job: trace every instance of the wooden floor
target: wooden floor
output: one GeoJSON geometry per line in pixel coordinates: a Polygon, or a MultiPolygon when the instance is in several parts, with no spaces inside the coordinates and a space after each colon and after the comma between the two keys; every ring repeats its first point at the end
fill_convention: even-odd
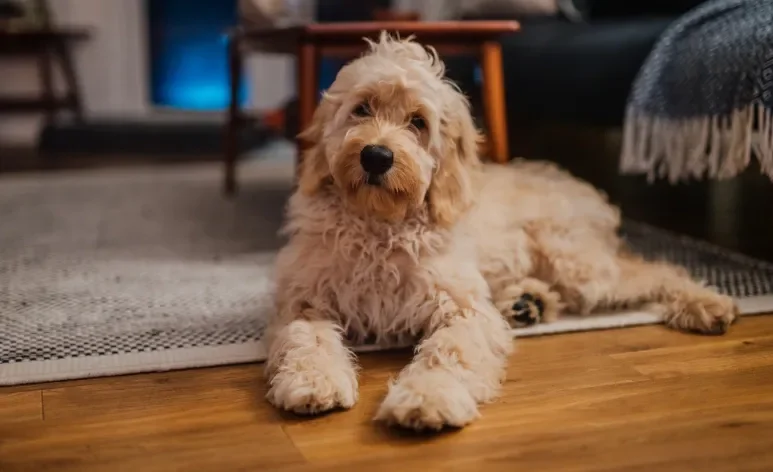
{"type": "Polygon", "coordinates": [[[265,404],[259,364],[98,379],[0,389],[0,471],[124,471],[393,470],[658,471],[773,471],[773,315],[742,319],[725,337],[701,337],[676,333],[659,326],[552,336],[518,340],[501,401],[482,408],[483,418],[467,429],[430,436],[389,430],[370,421],[390,379],[409,358],[407,351],[362,356],[361,401],[353,410],[310,419],[280,414],[265,404]]]}

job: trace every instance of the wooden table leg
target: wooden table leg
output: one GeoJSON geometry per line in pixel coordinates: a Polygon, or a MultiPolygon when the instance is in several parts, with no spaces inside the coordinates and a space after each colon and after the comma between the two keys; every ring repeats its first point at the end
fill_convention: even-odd
{"type": "MultiPolygon", "coordinates": [[[[297,87],[299,114],[299,130],[303,131],[311,124],[317,103],[319,91],[319,73],[318,69],[319,63],[319,53],[316,46],[310,43],[302,42],[299,48],[297,63],[297,87]]],[[[296,164],[299,164],[302,157],[303,148],[305,144],[299,140],[297,143],[297,151],[296,164]]]]}
{"type": "Polygon", "coordinates": [[[239,90],[241,85],[242,63],[239,38],[236,36],[229,38],[228,49],[230,99],[224,138],[224,191],[227,196],[232,196],[237,192],[236,173],[236,162],[239,149],[239,134],[242,122],[241,112],[239,104],[239,90]]]}
{"type": "Polygon", "coordinates": [[[481,50],[482,88],[482,94],[488,137],[488,146],[492,159],[498,163],[506,163],[509,159],[505,99],[502,56],[500,42],[491,41],[483,44],[481,50]]]}

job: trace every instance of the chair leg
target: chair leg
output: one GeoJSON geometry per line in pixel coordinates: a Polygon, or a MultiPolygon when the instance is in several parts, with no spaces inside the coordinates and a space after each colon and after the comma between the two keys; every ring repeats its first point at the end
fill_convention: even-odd
{"type": "Polygon", "coordinates": [[[44,47],[38,57],[38,72],[41,90],[41,96],[42,100],[45,104],[45,119],[47,125],[54,121],[56,113],[56,98],[54,88],[51,51],[48,47],[44,47]]]}
{"type": "MultiPolygon", "coordinates": [[[[319,92],[318,76],[319,54],[315,45],[303,42],[299,47],[297,69],[297,77],[299,117],[299,130],[303,131],[311,124],[316,106],[319,92]]],[[[296,166],[301,162],[303,151],[305,145],[301,140],[297,140],[297,149],[296,166]]]]}
{"type": "Polygon", "coordinates": [[[481,51],[482,86],[482,96],[489,142],[488,146],[492,159],[498,163],[506,163],[509,159],[504,86],[502,56],[500,43],[494,41],[483,43],[481,51]]]}
{"type": "Polygon", "coordinates": [[[59,59],[64,79],[67,86],[67,98],[68,106],[71,110],[77,122],[83,122],[84,118],[82,101],[81,96],[80,86],[75,69],[71,48],[64,40],[55,41],[55,52],[59,59]]]}
{"type": "Polygon", "coordinates": [[[242,61],[240,47],[240,42],[238,36],[233,36],[229,39],[228,50],[230,99],[224,136],[224,191],[227,196],[233,196],[237,192],[236,171],[236,163],[239,150],[239,134],[242,122],[241,111],[238,103],[242,71],[242,61]]]}

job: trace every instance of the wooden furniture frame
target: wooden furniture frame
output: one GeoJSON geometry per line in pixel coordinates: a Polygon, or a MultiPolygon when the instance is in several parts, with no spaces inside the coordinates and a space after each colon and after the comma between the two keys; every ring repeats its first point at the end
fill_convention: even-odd
{"type": "Polygon", "coordinates": [[[12,32],[0,31],[0,57],[36,56],[38,73],[40,84],[40,94],[36,96],[0,96],[0,114],[11,113],[27,113],[44,112],[47,120],[53,120],[57,112],[64,110],[70,111],[80,121],[83,117],[82,99],[71,52],[71,43],[88,38],[87,32],[82,30],[56,30],[48,31],[24,31],[12,32]],[[58,62],[66,88],[63,97],[56,97],[54,81],[54,68],[58,62]]]}
{"type": "MultiPolygon", "coordinates": [[[[226,126],[224,152],[224,191],[229,195],[236,193],[236,166],[239,130],[251,119],[238,105],[238,96],[243,66],[243,54],[252,49],[269,50],[273,52],[294,54],[297,59],[297,88],[299,112],[299,129],[304,129],[310,124],[319,96],[319,61],[322,56],[352,58],[362,53],[367,46],[363,38],[376,38],[384,30],[406,37],[412,34],[419,41],[434,46],[441,55],[470,54],[478,56],[481,62],[484,111],[490,157],[496,162],[503,163],[509,159],[501,47],[498,40],[501,35],[516,32],[520,24],[512,21],[459,21],[437,22],[397,21],[377,22],[366,22],[313,24],[290,28],[255,30],[240,28],[232,31],[229,37],[230,104],[226,126]]],[[[298,142],[298,159],[300,159],[303,144],[298,142]]]]}
{"type": "Polygon", "coordinates": [[[0,96],[0,113],[32,113],[43,112],[47,121],[53,121],[60,110],[70,111],[77,121],[83,121],[82,100],[72,53],[73,44],[89,38],[89,32],[84,29],[56,27],[53,23],[48,2],[44,0],[32,0],[30,6],[36,9],[39,15],[40,25],[27,29],[5,30],[0,28],[0,57],[36,57],[40,89],[39,96],[0,96]],[[54,69],[58,63],[65,88],[64,95],[58,99],[55,89],[54,69]]]}

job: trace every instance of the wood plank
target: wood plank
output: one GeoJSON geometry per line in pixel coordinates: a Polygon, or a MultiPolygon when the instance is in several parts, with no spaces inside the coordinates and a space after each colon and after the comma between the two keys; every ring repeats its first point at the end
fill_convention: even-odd
{"type": "Polygon", "coordinates": [[[764,336],[741,339],[718,340],[713,343],[677,348],[663,348],[637,352],[614,354],[612,358],[630,363],[637,371],[650,377],[674,377],[701,373],[744,370],[773,365],[773,336],[764,336]]]}
{"type": "Polygon", "coordinates": [[[190,414],[184,411],[185,405],[170,405],[170,408],[179,408],[178,414],[161,414],[104,421],[42,422],[14,432],[0,426],[0,467],[3,472],[20,470],[43,471],[75,471],[134,470],[150,471],[189,470],[213,471],[254,469],[259,470],[272,469],[286,464],[302,463],[304,459],[283,432],[281,426],[257,422],[251,412],[222,411],[208,415],[190,414]]]}
{"type": "Polygon", "coordinates": [[[34,390],[22,392],[4,392],[0,389],[0,424],[7,424],[34,421],[39,421],[43,419],[42,396],[40,390],[34,390]]]}
{"type": "Polygon", "coordinates": [[[101,470],[170,470],[170,465],[185,464],[198,470],[230,470],[248,467],[271,468],[305,460],[282,430],[280,415],[262,402],[265,388],[259,380],[260,369],[253,365],[227,368],[195,370],[109,378],[45,390],[42,395],[46,421],[19,429],[0,424],[0,437],[5,438],[0,444],[0,470],[67,470],[78,471],[101,470]]]}
{"type": "Polygon", "coordinates": [[[281,417],[272,409],[262,408],[265,386],[260,377],[262,370],[256,364],[222,369],[202,369],[108,378],[50,389],[43,390],[43,402],[46,421],[90,420],[107,422],[113,420],[134,418],[138,415],[147,416],[170,415],[175,416],[181,413],[180,408],[170,408],[170,404],[182,406],[186,415],[208,415],[226,411],[240,411],[249,413],[262,422],[277,423],[281,417]]]}

